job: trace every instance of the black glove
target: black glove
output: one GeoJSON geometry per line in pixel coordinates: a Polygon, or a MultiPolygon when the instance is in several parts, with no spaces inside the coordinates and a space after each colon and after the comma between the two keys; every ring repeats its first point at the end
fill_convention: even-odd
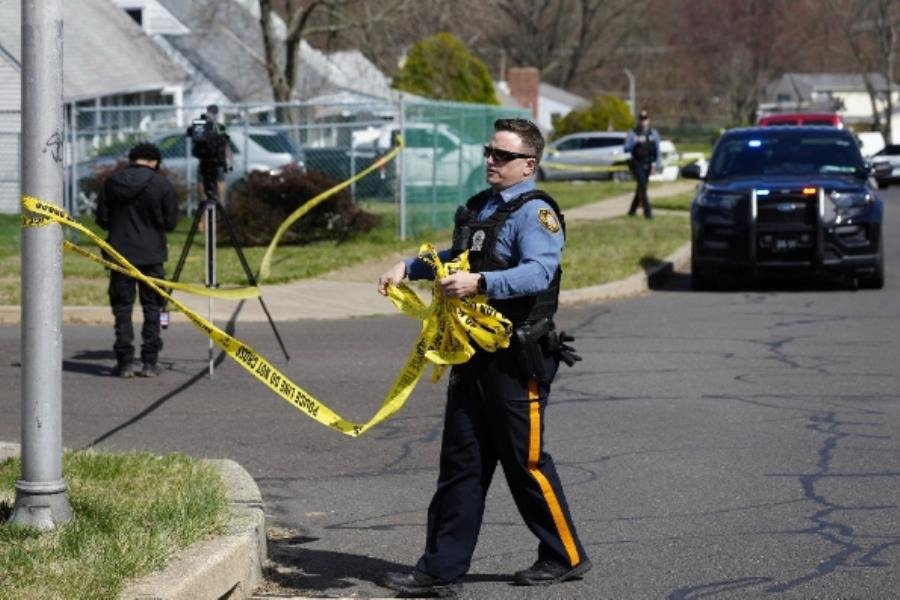
{"type": "Polygon", "coordinates": [[[566,363],[567,366],[572,367],[577,362],[582,360],[582,357],[575,352],[575,348],[566,342],[574,342],[574,337],[561,331],[559,336],[560,342],[559,352],[558,353],[561,360],[566,363]]]}
{"type": "Polygon", "coordinates": [[[574,337],[565,333],[564,331],[560,331],[558,335],[558,342],[556,352],[562,362],[571,368],[577,362],[582,360],[582,357],[575,352],[575,348],[567,343],[570,342],[574,342],[574,337]]]}

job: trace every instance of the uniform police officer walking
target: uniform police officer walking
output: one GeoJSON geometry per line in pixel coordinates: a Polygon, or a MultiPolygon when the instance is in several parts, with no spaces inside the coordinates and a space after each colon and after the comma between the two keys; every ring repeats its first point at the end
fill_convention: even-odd
{"type": "MultiPolygon", "coordinates": [[[[96,212],[96,221],[101,228],[110,231],[106,241],[121,254],[143,274],[158,278],[164,278],[164,264],[168,257],[166,232],[174,230],[178,219],[178,206],[173,186],[164,176],[158,173],[162,158],[159,148],[149,143],[138,143],[129,153],[129,166],[106,179],[99,197],[96,212]]],[[[147,285],[117,271],[110,270],[109,297],[115,321],[115,336],[114,351],[118,362],[112,373],[120,377],[131,377],[135,374],[133,364],[134,356],[132,314],[137,287],[143,312],[141,356],[142,368],[137,374],[146,377],[157,376],[160,370],[157,362],[162,343],[159,320],[162,298],[147,285]]]]}
{"type": "Polygon", "coordinates": [[[647,192],[649,178],[655,168],[658,173],[662,171],[661,159],[659,150],[660,140],[657,130],[650,127],[650,119],[647,111],[643,108],[639,114],[638,124],[628,132],[623,150],[632,154],[629,164],[631,173],[636,182],[636,189],[632,203],[628,212],[629,216],[635,216],[637,209],[642,206],[645,218],[652,218],[652,208],[647,192]]]}
{"type": "MultiPolygon", "coordinates": [[[[448,389],[437,488],[428,510],[425,550],[412,572],[387,574],[384,584],[391,589],[415,596],[441,596],[455,593],[470,566],[485,507],[485,499],[498,461],[501,465],[517,507],[527,526],[538,539],[537,562],[514,575],[513,580],[518,585],[545,585],[579,578],[592,567],[578,538],[552,457],[543,448],[544,413],[553,380],[561,359],[571,366],[579,358],[568,344],[572,338],[556,330],[552,318],[557,308],[561,272],[560,263],[565,234],[563,217],[556,202],[547,194],[536,190],[533,178],[544,147],[543,136],[532,122],[521,119],[497,119],[493,136],[484,150],[489,188],[473,197],[457,211],[453,247],[439,254],[444,261],[468,249],[472,272],[458,272],[439,281],[441,292],[451,297],[465,297],[479,292],[487,294],[490,303],[515,324],[511,348],[490,353],[479,349],[468,363],[452,367],[448,389]]],[[[380,277],[378,290],[384,295],[388,285],[409,279],[434,278],[431,268],[418,258],[398,263],[380,277]]]]}

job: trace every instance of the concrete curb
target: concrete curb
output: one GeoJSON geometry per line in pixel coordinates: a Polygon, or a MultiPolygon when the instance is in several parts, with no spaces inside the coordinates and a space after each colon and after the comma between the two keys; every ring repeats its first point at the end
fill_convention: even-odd
{"type": "Polygon", "coordinates": [[[690,242],[687,242],[667,257],[660,263],[642,272],[620,280],[601,285],[571,290],[565,290],[560,293],[560,305],[565,306],[630,297],[649,291],[651,285],[657,285],[672,275],[673,271],[685,269],[689,263],[691,254],[690,242]]]}
{"type": "Polygon", "coordinates": [[[232,515],[226,533],[194,544],[180,553],[161,571],[152,573],[128,585],[119,596],[119,600],[195,600],[250,597],[262,580],[262,566],[266,559],[266,533],[262,497],[256,482],[238,463],[225,459],[208,461],[221,471],[232,515]]]}
{"type": "MultiPolygon", "coordinates": [[[[242,466],[228,458],[208,461],[218,469],[222,477],[231,514],[225,533],[193,544],[176,555],[163,570],[152,573],[128,584],[118,597],[122,600],[214,600],[227,597],[234,599],[250,597],[262,580],[262,567],[267,557],[266,532],[262,497],[256,482],[242,466]]],[[[0,442],[0,460],[19,455],[21,447],[17,444],[0,442]]]]}

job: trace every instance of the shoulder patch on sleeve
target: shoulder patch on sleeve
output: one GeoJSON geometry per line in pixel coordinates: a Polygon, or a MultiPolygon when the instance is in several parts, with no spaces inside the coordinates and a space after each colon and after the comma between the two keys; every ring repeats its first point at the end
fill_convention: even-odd
{"type": "Polygon", "coordinates": [[[538,219],[542,226],[550,232],[556,234],[560,229],[560,225],[555,212],[551,209],[545,208],[541,208],[538,213],[538,219]]]}

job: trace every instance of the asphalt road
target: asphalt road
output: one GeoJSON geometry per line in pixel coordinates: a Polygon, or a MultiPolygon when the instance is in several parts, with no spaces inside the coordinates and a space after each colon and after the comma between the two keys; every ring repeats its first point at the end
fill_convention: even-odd
{"type": "MultiPolygon", "coordinates": [[[[677,275],[662,289],[638,298],[562,311],[559,321],[575,334],[584,361],[558,378],[547,414],[546,441],[560,471],[579,532],[596,566],[585,580],[538,590],[511,587],[509,574],[535,560],[535,543],[519,519],[500,473],[495,479],[479,544],[462,597],[495,599],[900,598],[900,190],[887,193],[887,285],[883,291],[854,291],[834,282],[754,280],[726,292],[691,293],[686,275],[677,275]]],[[[272,530],[269,592],[313,596],[387,597],[388,591],[377,584],[383,571],[408,568],[421,552],[426,508],[435,483],[445,383],[422,383],[399,415],[358,439],[347,438],[315,423],[269,392],[227,359],[207,378],[207,341],[188,324],[167,331],[163,376],[153,380],[109,378],[111,327],[65,328],[64,443],[70,448],[140,449],[236,459],[258,480],[272,530]]],[[[399,316],[344,321],[279,323],[292,359],[285,365],[268,324],[235,325],[237,335],[278,363],[303,387],[346,417],[364,421],[373,413],[396,374],[418,329],[415,323],[399,316]]],[[[0,329],[2,393],[0,397],[0,441],[19,441],[19,328],[0,329]]]]}

